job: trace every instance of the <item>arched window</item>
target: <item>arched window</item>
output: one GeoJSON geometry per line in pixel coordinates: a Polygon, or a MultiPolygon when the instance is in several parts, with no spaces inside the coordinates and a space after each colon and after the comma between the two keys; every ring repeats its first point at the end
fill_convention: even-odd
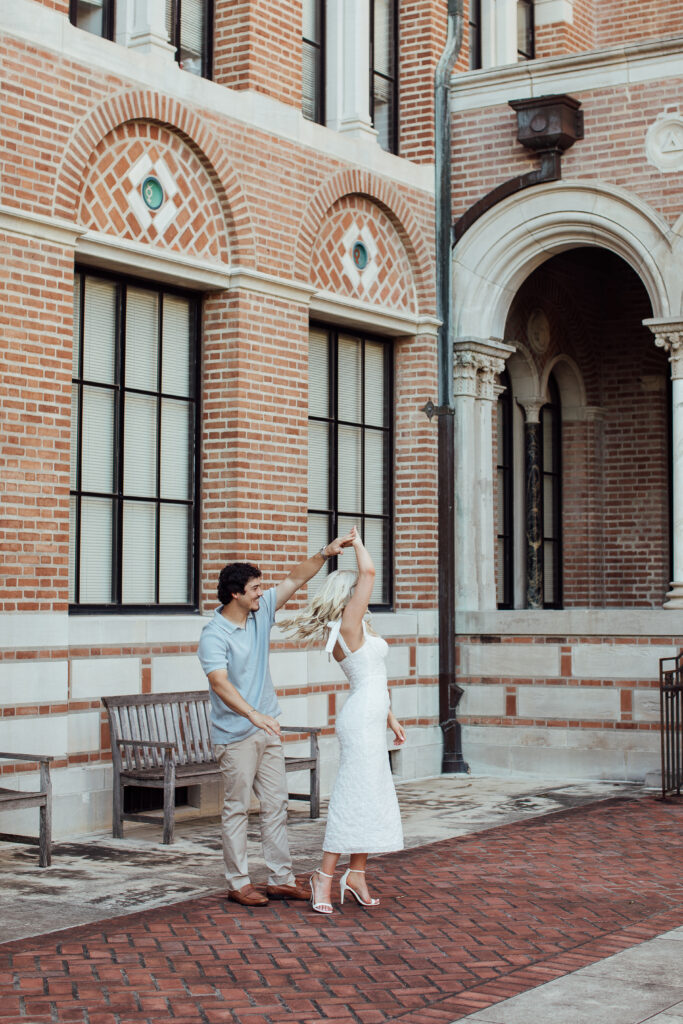
{"type": "Polygon", "coordinates": [[[496,489],[496,582],[498,608],[508,609],[513,607],[513,415],[513,399],[510,380],[508,372],[504,371],[500,376],[500,382],[504,389],[499,396],[497,404],[497,466],[496,489]]]}
{"type": "Polygon", "coordinates": [[[543,489],[543,607],[548,608],[562,608],[562,560],[561,537],[561,409],[559,389],[552,373],[548,381],[549,402],[543,406],[541,413],[541,456],[543,489]]]}

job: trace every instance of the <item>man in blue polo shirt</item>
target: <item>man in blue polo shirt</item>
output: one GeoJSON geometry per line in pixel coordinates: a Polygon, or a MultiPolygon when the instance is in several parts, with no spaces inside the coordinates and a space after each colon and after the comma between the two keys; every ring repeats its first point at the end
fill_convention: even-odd
{"type": "Polygon", "coordinates": [[[271,898],[308,899],[310,893],[295,882],[287,836],[287,791],[284,756],[277,717],[280,713],[269,670],[270,634],[276,612],[319,570],[328,558],[339,554],[351,541],[351,534],[333,541],[292,570],[276,587],[263,591],[260,568],[247,563],[230,563],[221,571],[217,588],[220,605],[202,633],[197,653],[210,684],[212,740],[224,780],[222,840],[229,899],[246,906],[264,905],[271,898]],[[247,849],[248,811],[252,790],[260,801],[261,836],[264,856],[269,872],[265,896],[251,885],[248,872],[247,849]]]}

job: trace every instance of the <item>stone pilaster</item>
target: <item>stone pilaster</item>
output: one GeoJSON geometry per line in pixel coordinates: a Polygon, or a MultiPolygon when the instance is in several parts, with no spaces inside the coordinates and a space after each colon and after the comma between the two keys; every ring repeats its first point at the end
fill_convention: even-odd
{"type": "Polygon", "coordinates": [[[495,540],[494,536],[492,412],[498,389],[497,376],[503,371],[506,358],[514,351],[513,347],[500,342],[462,337],[454,342],[455,471],[456,551],[456,609],[494,609],[496,605],[495,580],[495,540]]]}

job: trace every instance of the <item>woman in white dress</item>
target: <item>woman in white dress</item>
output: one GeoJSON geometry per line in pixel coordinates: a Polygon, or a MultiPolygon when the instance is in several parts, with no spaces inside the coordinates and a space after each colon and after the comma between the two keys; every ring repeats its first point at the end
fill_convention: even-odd
{"type": "Polygon", "coordinates": [[[312,647],[327,638],[326,648],[340,665],[349,681],[350,693],[337,719],[336,730],[340,745],[340,763],[329,805],[321,866],[310,878],[312,907],[319,913],[332,914],[331,885],[337,863],[342,854],[350,854],[349,866],[340,879],[341,904],[348,890],[363,907],[377,906],[380,901],[370,896],[366,882],[365,871],[368,854],[394,851],[404,848],[399,809],[386,746],[386,727],[394,733],[394,746],[401,746],[406,740],[404,729],[391,711],[385,660],[389,647],[364,621],[373,587],[375,571],[371,557],[354,528],[351,535],[358,566],[358,573],[339,570],[329,575],[323,586],[305,609],[291,620],[281,623],[283,628],[295,628],[294,638],[312,647]]]}

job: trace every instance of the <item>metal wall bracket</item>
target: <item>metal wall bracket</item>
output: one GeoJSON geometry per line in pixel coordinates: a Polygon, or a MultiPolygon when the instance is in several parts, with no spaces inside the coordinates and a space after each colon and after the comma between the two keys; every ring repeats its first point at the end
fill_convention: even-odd
{"type": "Polygon", "coordinates": [[[422,409],[430,421],[434,415],[438,416],[445,415],[454,415],[454,408],[448,405],[436,406],[430,398],[422,409]]]}

